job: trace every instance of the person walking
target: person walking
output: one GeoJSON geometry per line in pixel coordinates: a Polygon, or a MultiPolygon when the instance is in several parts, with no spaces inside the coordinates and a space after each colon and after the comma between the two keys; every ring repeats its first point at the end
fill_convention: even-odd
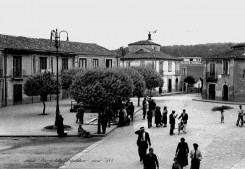
{"type": "Polygon", "coordinates": [[[221,123],[224,123],[224,109],[221,109],[221,123]]]}
{"type": "Polygon", "coordinates": [[[240,108],[238,112],[238,117],[236,125],[238,126],[240,121],[241,121],[241,128],[243,126],[243,122],[244,110],[242,109],[242,105],[239,105],[239,109],[240,108]]]}
{"type": "Polygon", "coordinates": [[[100,117],[101,127],[102,125],[102,131],[104,135],[106,132],[107,122],[107,118],[105,113],[102,113],[100,117]]]}
{"type": "Polygon", "coordinates": [[[129,113],[129,114],[131,118],[132,122],[133,121],[134,113],[134,109],[135,109],[132,101],[128,107],[129,113]]]}
{"type": "Polygon", "coordinates": [[[148,127],[148,128],[152,127],[152,120],[153,114],[151,110],[148,110],[147,113],[148,127]]]}
{"type": "Polygon", "coordinates": [[[190,155],[191,161],[191,165],[190,169],[199,169],[200,167],[200,162],[202,159],[202,155],[200,151],[198,149],[198,144],[196,143],[193,144],[194,150],[191,150],[190,155]]]}
{"type": "Polygon", "coordinates": [[[164,106],[162,118],[163,127],[167,127],[167,117],[168,111],[166,106],[164,106]]]}
{"type": "Polygon", "coordinates": [[[77,111],[79,111],[77,113],[77,117],[80,125],[84,124],[83,123],[84,113],[84,108],[81,106],[80,106],[77,111]]]}
{"type": "Polygon", "coordinates": [[[151,145],[150,137],[148,132],[145,132],[145,131],[144,127],[141,127],[140,130],[138,130],[134,133],[138,135],[137,141],[138,151],[140,159],[140,162],[144,162],[143,161],[146,155],[146,152],[149,144],[150,147],[151,145]]]}
{"type": "Polygon", "coordinates": [[[160,126],[161,122],[161,112],[160,107],[157,106],[156,108],[155,115],[155,121],[156,127],[160,126]]]}
{"type": "Polygon", "coordinates": [[[183,109],[183,111],[181,115],[180,115],[178,119],[182,119],[180,120],[182,121],[184,125],[183,132],[186,133],[187,122],[188,118],[188,114],[187,114],[185,109],[183,109]]]}
{"type": "Polygon", "coordinates": [[[186,143],[184,138],[181,138],[180,142],[178,144],[176,151],[176,156],[177,160],[181,167],[181,169],[185,166],[189,165],[188,164],[188,155],[189,151],[188,144],[186,143]]]}
{"type": "Polygon", "coordinates": [[[142,103],[143,107],[143,120],[144,120],[146,115],[147,109],[147,104],[146,99],[145,97],[142,103]]]}
{"type": "Polygon", "coordinates": [[[178,115],[179,114],[175,115],[173,114],[175,114],[175,110],[173,110],[171,114],[169,116],[170,130],[170,135],[174,135],[173,130],[174,132],[175,124],[175,119],[178,115]]]}
{"type": "Polygon", "coordinates": [[[144,169],[157,169],[155,168],[159,169],[159,165],[157,157],[153,152],[154,151],[153,148],[149,148],[149,153],[145,156],[144,165],[144,169]]]}
{"type": "Polygon", "coordinates": [[[113,117],[113,112],[108,106],[105,110],[105,112],[108,124],[107,126],[110,127],[111,122],[113,117]]]}

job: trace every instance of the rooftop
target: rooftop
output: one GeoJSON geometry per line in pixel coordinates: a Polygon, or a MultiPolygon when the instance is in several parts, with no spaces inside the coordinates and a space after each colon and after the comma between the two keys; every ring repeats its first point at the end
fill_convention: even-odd
{"type": "Polygon", "coordinates": [[[146,48],[142,48],[136,52],[131,52],[126,55],[122,58],[120,59],[123,60],[129,60],[146,59],[150,59],[167,60],[181,60],[183,59],[179,57],[175,57],[169,54],[166,54],[162,52],[151,49],[146,48]]]}
{"type": "Polygon", "coordinates": [[[128,46],[137,45],[155,45],[162,46],[158,44],[150,41],[151,40],[142,40],[140,41],[128,44],[128,46]]]}
{"type": "MultiPolygon", "coordinates": [[[[20,36],[16,36],[4,35],[0,34],[0,50],[6,49],[19,50],[35,51],[46,52],[55,52],[56,50],[54,43],[54,41],[52,42],[48,39],[29,38],[20,36]]],[[[90,55],[99,55],[114,56],[118,56],[118,54],[98,45],[94,43],[89,43],[73,42],[61,41],[61,45],[59,49],[59,52],[72,53],[90,55]]]]}

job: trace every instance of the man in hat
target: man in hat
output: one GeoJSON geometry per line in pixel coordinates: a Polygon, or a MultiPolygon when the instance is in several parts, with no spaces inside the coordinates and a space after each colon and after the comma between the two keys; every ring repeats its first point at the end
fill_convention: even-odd
{"type": "Polygon", "coordinates": [[[138,130],[134,133],[138,135],[137,143],[139,156],[140,157],[140,161],[143,162],[144,158],[145,158],[148,146],[148,143],[150,147],[151,145],[150,137],[148,132],[145,132],[145,131],[144,127],[141,127],[140,130],[138,130]]]}
{"type": "Polygon", "coordinates": [[[183,123],[184,127],[183,128],[183,132],[186,133],[187,122],[188,118],[188,114],[187,114],[185,109],[183,109],[183,113],[180,115],[178,119],[182,119],[181,120],[183,123]]]}

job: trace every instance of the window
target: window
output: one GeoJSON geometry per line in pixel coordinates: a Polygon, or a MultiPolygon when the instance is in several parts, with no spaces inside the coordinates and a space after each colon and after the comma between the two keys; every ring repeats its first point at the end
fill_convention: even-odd
{"type": "Polygon", "coordinates": [[[99,67],[99,60],[97,59],[93,59],[93,65],[94,69],[95,67],[99,67]]]}
{"type": "Polygon", "coordinates": [[[14,56],[13,59],[13,77],[22,77],[22,57],[20,56],[14,56]]]}
{"type": "Polygon", "coordinates": [[[85,58],[79,58],[79,67],[81,68],[85,68],[86,70],[87,66],[87,59],[85,58]]]}
{"type": "Polygon", "coordinates": [[[182,75],[186,75],[187,74],[186,69],[187,68],[182,68],[181,71],[182,75]]]}
{"type": "Polygon", "coordinates": [[[193,58],[190,58],[190,61],[193,61],[193,58]]]}
{"type": "Polygon", "coordinates": [[[43,70],[43,69],[46,70],[47,68],[47,58],[45,57],[40,57],[40,69],[43,70]]]}
{"type": "Polygon", "coordinates": [[[106,59],[106,68],[111,68],[112,66],[112,59],[106,59]]]}
{"type": "Polygon", "coordinates": [[[229,68],[228,65],[228,61],[223,61],[223,74],[227,75],[228,73],[229,75],[228,68],[229,68]]]}
{"type": "Polygon", "coordinates": [[[68,58],[62,58],[62,70],[68,70],[68,58]]]}
{"type": "Polygon", "coordinates": [[[168,61],[168,72],[172,72],[172,61],[168,61]]]}
{"type": "Polygon", "coordinates": [[[215,63],[210,63],[210,75],[215,75],[215,63]]]}

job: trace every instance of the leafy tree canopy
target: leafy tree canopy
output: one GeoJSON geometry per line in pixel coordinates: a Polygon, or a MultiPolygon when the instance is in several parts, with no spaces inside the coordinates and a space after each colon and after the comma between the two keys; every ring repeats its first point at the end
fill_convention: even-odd
{"type": "Polygon", "coordinates": [[[56,94],[57,88],[56,83],[57,85],[57,81],[55,80],[53,75],[49,72],[46,72],[42,74],[38,74],[28,78],[25,82],[24,85],[24,93],[28,96],[40,96],[42,100],[44,105],[43,114],[45,114],[45,105],[44,101],[47,96],[48,95],[52,94],[56,94]]]}
{"type": "Polygon", "coordinates": [[[115,69],[91,69],[82,74],[79,73],[75,75],[75,78],[69,90],[72,97],[74,99],[78,102],[82,102],[85,105],[95,105],[106,106],[110,105],[113,101],[118,100],[123,100],[128,99],[131,95],[132,97],[133,87],[133,80],[127,74],[122,72],[115,69]]]}
{"type": "Polygon", "coordinates": [[[195,78],[192,76],[187,76],[184,80],[184,82],[188,84],[189,85],[193,85],[195,82],[195,78]]]}
{"type": "Polygon", "coordinates": [[[144,78],[146,86],[146,88],[151,90],[152,89],[154,88],[163,86],[163,80],[161,76],[158,72],[153,69],[149,67],[134,67],[134,69],[136,69],[144,78]]]}
{"type": "Polygon", "coordinates": [[[67,89],[65,90],[69,89],[69,88],[71,85],[74,78],[77,73],[82,73],[86,71],[86,69],[74,68],[76,69],[65,70],[61,72],[61,81],[62,89],[67,89]]]}

